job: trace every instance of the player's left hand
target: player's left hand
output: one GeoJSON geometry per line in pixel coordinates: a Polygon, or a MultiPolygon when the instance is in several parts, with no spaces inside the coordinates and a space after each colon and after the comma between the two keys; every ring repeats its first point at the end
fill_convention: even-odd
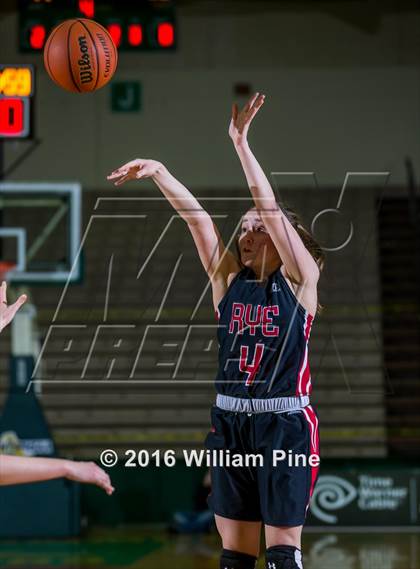
{"type": "Polygon", "coordinates": [[[241,143],[246,141],[249,127],[253,119],[263,104],[266,96],[257,92],[249,100],[242,110],[239,111],[236,102],[232,106],[232,115],[229,127],[229,135],[236,146],[241,144],[241,143]]]}
{"type": "Polygon", "coordinates": [[[27,298],[25,294],[21,295],[12,305],[8,306],[6,293],[7,289],[7,285],[6,281],[3,281],[0,287],[0,332],[12,321],[16,313],[22,305],[26,302],[27,298]]]}

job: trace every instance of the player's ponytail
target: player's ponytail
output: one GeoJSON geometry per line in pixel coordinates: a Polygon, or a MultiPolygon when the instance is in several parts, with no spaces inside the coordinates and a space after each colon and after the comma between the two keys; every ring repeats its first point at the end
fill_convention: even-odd
{"type": "Polygon", "coordinates": [[[310,232],[304,227],[298,214],[292,209],[282,204],[278,203],[279,206],[284,213],[291,224],[295,228],[306,248],[317,263],[319,270],[322,271],[325,261],[325,254],[322,248],[318,243],[310,232]]]}
{"type": "MultiPolygon", "coordinates": [[[[318,266],[320,272],[322,271],[325,263],[325,254],[322,248],[310,232],[304,227],[298,214],[292,209],[284,205],[277,202],[279,206],[284,213],[291,224],[295,228],[306,248],[314,259],[318,266]]],[[[321,313],[324,307],[318,302],[317,305],[317,314],[321,313]]]]}

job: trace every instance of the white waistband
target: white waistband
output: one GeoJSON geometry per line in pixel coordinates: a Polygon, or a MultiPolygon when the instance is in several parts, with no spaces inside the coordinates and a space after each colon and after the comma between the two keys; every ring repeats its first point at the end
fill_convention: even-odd
{"type": "Polygon", "coordinates": [[[219,394],[217,394],[216,401],[216,406],[224,410],[235,412],[255,413],[274,412],[283,412],[300,410],[310,404],[309,396],[296,396],[261,399],[250,399],[240,398],[219,394]]]}

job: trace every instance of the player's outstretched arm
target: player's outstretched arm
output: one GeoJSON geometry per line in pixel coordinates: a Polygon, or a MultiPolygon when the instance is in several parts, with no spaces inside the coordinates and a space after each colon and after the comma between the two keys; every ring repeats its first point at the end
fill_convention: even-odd
{"type": "Polygon", "coordinates": [[[319,277],[319,270],[315,261],[303,243],[299,235],[277,204],[273,190],[263,170],[249,147],[247,136],[251,122],[265,101],[265,95],[256,92],[250,99],[243,109],[239,111],[236,103],[232,107],[232,115],[229,127],[229,134],[234,144],[235,149],[241,162],[255,205],[268,232],[279,253],[288,274],[295,281],[299,283],[316,283],[319,277]]]}
{"type": "Polygon", "coordinates": [[[27,295],[21,295],[16,301],[16,302],[9,306],[7,304],[7,285],[6,281],[3,281],[0,287],[0,332],[12,321],[16,313],[19,309],[27,300],[27,295]]]}
{"type": "Polygon", "coordinates": [[[118,186],[130,180],[137,180],[145,178],[151,178],[172,206],[188,225],[196,246],[202,263],[213,285],[213,300],[216,307],[226,291],[229,274],[239,272],[240,267],[236,259],[228,249],[226,249],[216,226],[211,217],[204,209],[199,202],[188,189],[173,176],[163,164],[155,160],[135,159],[113,171],[107,178],[118,186]]]}
{"type": "Polygon", "coordinates": [[[114,488],[107,473],[93,462],[78,462],[70,460],[49,458],[33,457],[25,457],[5,455],[0,455],[0,485],[11,485],[50,480],[63,477],[77,482],[94,484],[104,489],[109,496],[114,492],[114,488]]]}
{"type": "Polygon", "coordinates": [[[155,160],[138,158],[125,164],[111,173],[107,179],[115,183],[114,185],[119,186],[130,180],[139,180],[149,178],[153,180],[173,207],[188,224],[193,224],[197,223],[203,218],[206,213],[198,201],[189,190],[172,175],[163,164],[155,160]]]}

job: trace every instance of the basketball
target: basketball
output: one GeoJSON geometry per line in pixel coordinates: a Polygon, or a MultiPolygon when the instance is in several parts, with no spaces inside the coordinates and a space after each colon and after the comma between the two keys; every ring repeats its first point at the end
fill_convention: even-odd
{"type": "Polygon", "coordinates": [[[98,90],[109,82],[116,70],[118,57],[116,47],[109,33],[103,26],[92,20],[79,18],[66,20],[53,29],[46,42],[44,50],[44,65],[51,79],[62,88],[69,91],[79,93],[92,92],[98,90]]]}

